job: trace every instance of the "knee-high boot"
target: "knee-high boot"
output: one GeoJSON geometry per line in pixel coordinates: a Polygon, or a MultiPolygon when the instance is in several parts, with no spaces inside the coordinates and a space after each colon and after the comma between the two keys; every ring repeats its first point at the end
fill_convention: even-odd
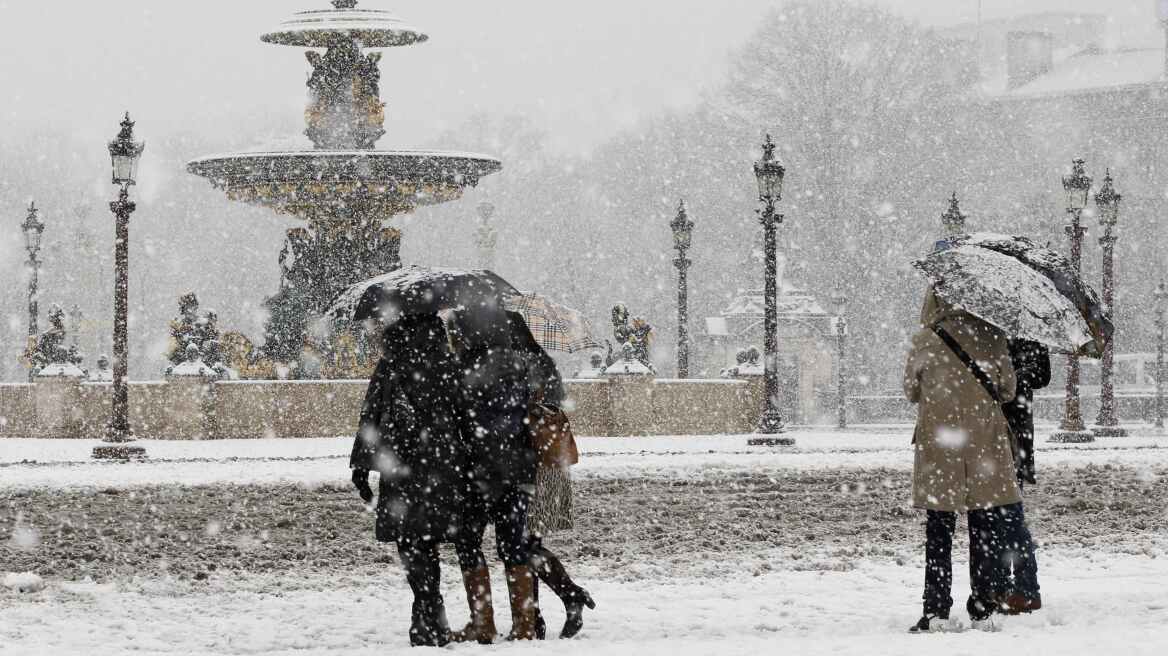
{"type": "Polygon", "coordinates": [[[562,563],[555,554],[542,545],[541,541],[533,541],[529,562],[533,571],[560,599],[564,605],[566,618],[561,634],[561,638],[571,638],[578,634],[583,625],[582,613],[584,608],[595,609],[595,603],[587,591],[573,582],[562,563]]]}
{"type": "Polygon", "coordinates": [[[414,598],[412,606],[410,636],[411,646],[444,646],[449,643],[451,638],[440,588],[440,577],[437,548],[431,546],[399,545],[399,552],[414,598]]]}
{"type": "Polygon", "coordinates": [[[476,569],[462,572],[470,613],[470,621],[464,629],[451,635],[455,642],[467,642],[474,641],[480,644],[491,644],[498,635],[494,619],[491,586],[489,570],[485,565],[476,569]]]}
{"type": "Polygon", "coordinates": [[[508,640],[535,640],[534,617],[535,605],[533,589],[534,578],[529,567],[525,565],[507,567],[507,579],[513,624],[508,640]]]}

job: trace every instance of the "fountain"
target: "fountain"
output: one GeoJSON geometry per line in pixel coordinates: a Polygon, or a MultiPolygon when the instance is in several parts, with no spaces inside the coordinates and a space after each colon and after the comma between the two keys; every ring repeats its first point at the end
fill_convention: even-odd
{"type": "MultiPolygon", "coordinates": [[[[320,315],[338,294],[353,283],[399,268],[400,231],[386,225],[388,219],[420,207],[459,199],[465,189],[502,167],[497,158],[469,153],[373,149],[384,132],[384,104],[380,99],[380,53],[364,51],[426,42],[427,35],[384,11],[356,8],[357,0],[332,0],[333,10],[301,11],[260,37],[263,42],[311,49],[306,54],[311,69],[305,133],[315,148],[307,151],[246,153],[204,157],[188,162],[188,171],[206,178],[231,199],[263,206],[301,220],[306,224],[289,229],[278,259],[282,274],[279,292],[264,301],[270,312],[263,352],[273,362],[290,362],[299,359],[312,317],[320,315]]],[[[359,330],[337,331],[332,339],[360,339],[359,330]]],[[[330,352],[338,350],[335,344],[312,346],[330,352]]]]}

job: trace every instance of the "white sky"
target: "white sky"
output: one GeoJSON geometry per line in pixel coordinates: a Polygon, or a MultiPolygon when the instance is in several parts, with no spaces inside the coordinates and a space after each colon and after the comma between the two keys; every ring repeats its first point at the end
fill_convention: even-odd
{"type": "MultiPolygon", "coordinates": [[[[691,103],[722,74],[728,53],[748,36],[762,13],[777,0],[593,0],[584,4],[553,0],[363,0],[360,7],[388,9],[432,35],[427,44],[385,52],[382,95],[388,106],[387,134],[379,147],[406,147],[423,142],[479,109],[526,113],[550,132],[557,147],[583,151],[644,117],[691,103]]],[[[257,36],[294,10],[328,7],[327,0],[0,0],[0,130],[66,131],[97,140],[110,139],[122,110],[131,109],[145,138],[180,128],[216,138],[242,120],[251,131],[268,117],[297,122],[303,109],[306,65],[299,49],[262,44],[257,36]]],[[[1146,45],[1155,42],[1154,0],[982,0],[984,18],[1051,10],[1107,11],[1114,17],[1113,43],[1146,45]]],[[[948,24],[976,18],[978,0],[870,0],[925,24],[948,24]]]]}

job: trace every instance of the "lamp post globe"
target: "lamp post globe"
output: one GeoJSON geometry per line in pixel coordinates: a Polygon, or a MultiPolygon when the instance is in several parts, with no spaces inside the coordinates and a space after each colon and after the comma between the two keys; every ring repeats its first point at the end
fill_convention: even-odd
{"type": "Polygon", "coordinates": [[[795,444],[792,438],[774,436],[785,431],[779,406],[778,354],[777,345],[778,310],[777,303],[778,290],[777,275],[777,226],[783,221],[783,216],[775,211],[776,204],[781,198],[785,168],[775,156],[775,145],[769,133],[762,146],[764,155],[753,166],[758,188],[758,198],[762,206],[758,211],[759,220],[764,229],[765,287],[764,343],[765,357],[764,365],[765,377],[764,406],[756,429],[759,434],[771,436],[749,439],[750,445],[785,446],[795,444]]]}
{"type": "Polygon", "coordinates": [[[135,141],[133,133],[134,124],[127,111],[117,135],[108,145],[111,162],[112,183],[120,187],[118,199],[110,203],[110,209],[115,217],[115,251],[112,392],[111,412],[102,444],[93,448],[93,458],[129,459],[145,457],[145,447],[129,444],[134,439],[129,420],[128,340],[129,220],[137,205],[129,199],[129,187],[136,184],[138,164],[144,149],[144,143],[135,141]]]}
{"type": "MultiPolygon", "coordinates": [[[[1112,177],[1107,169],[1101,189],[1094,197],[1097,209],[1098,219],[1103,232],[1099,240],[1103,252],[1102,291],[1105,316],[1110,320],[1114,318],[1114,246],[1118,239],[1116,229],[1122,196],[1115,191],[1112,177]]],[[[1101,366],[1101,379],[1100,406],[1096,422],[1091,432],[1100,437],[1123,437],[1128,432],[1120,426],[1115,411],[1114,384],[1114,346],[1115,334],[1113,333],[1104,345],[1101,366]]]]}

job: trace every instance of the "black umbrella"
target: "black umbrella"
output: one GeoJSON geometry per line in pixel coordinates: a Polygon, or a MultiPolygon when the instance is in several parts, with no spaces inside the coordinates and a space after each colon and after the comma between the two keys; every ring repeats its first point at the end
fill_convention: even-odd
{"type": "Polygon", "coordinates": [[[1014,258],[1048,278],[1054,285],[1058,292],[1070,300],[1086,322],[1091,333],[1092,342],[1081,353],[1094,357],[1100,357],[1104,345],[1111,337],[1114,331],[1113,323],[1107,318],[1098,295],[1074,270],[1069,259],[1048,247],[1040,246],[1026,237],[986,233],[976,233],[956,240],[955,245],[971,245],[1000,253],[1014,258]]]}
{"type": "Polygon", "coordinates": [[[451,309],[461,309],[471,312],[502,312],[503,297],[519,295],[519,291],[495,273],[485,270],[464,270],[435,268],[412,265],[356,284],[341,294],[328,311],[329,316],[356,322],[371,318],[391,323],[398,316],[414,314],[430,314],[451,309]]]}

